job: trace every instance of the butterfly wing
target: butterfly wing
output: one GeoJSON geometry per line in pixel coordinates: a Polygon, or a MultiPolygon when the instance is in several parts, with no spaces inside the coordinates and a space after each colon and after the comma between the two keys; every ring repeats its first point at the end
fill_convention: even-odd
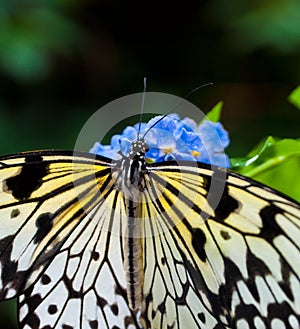
{"type": "Polygon", "coordinates": [[[146,194],[145,199],[151,199],[144,208],[144,218],[161,218],[156,221],[145,221],[144,229],[147,236],[144,241],[144,264],[145,272],[143,322],[145,328],[243,328],[300,328],[300,205],[270,189],[241,176],[220,170],[213,170],[202,164],[193,166],[189,163],[175,164],[171,163],[148,166],[148,183],[151,193],[146,194]]]}
{"type": "Polygon", "coordinates": [[[126,329],[131,323],[135,328],[139,326],[134,315],[127,305],[126,285],[124,272],[121,267],[124,259],[121,242],[120,234],[112,234],[122,230],[121,226],[124,209],[122,196],[112,187],[110,160],[103,158],[96,158],[87,154],[75,155],[71,152],[44,151],[25,153],[0,159],[0,175],[1,183],[0,204],[0,229],[1,299],[8,299],[21,294],[19,298],[19,319],[21,328],[110,328],[115,325],[126,329]]]}
{"type": "MultiPolygon", "coordinates": [[[[141,321],[145,328],[245,328],[266,328],[270,327],[299,328],[300,287],[299,282],[299,205],[269,189],[239,176],[199,165],[195,167],[183,163],[179,166],[170,163],[149,166],[146,181],[147,190],[143,193],[144,267],[144,301],[141,321]]],[[[1,229],[0,233],[1,297],[7,299],[19,294],[20,323],[23,328],[108,328],[112,327],[139,328],[138,316],[128,308],[125,277],[122,267],[123,260],[121,236],[122,229],[122,218],[125,214],[123,197],[113,186],[110,162],[102,157],[97,160],[88,155],[78,156],[64,152],[35,152],[0,159],[1,191],[0,195],[1,229]]]]}
{"type": "MultiPolygon", "coordinates": [[[[48,325],[51,328],[139,328],[135,315],[128,307],[126,287],[126,280],[123,268],[122,240],[120,235],[113,234],[104,226],[107,221],[107,212],[111,213],[109,221],[112,226],[117,226],[124,211],[123,201],[115,190],[103,204],[84,217],[74,231],[69,235],[48,267],[38,279],[19,299],[19,318],[21,326],[29,325],[33,328],[44,328],[48,325]],[[113,202],[116,211],[112,212],[107,209],[107,202],[113,202]]],[[[121,229],[118,227],[110,227],[112,231],[121,229]]]]}

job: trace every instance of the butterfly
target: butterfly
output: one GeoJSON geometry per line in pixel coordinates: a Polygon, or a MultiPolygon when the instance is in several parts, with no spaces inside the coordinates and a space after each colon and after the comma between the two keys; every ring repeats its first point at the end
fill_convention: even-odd
{"type": "Polygon", "coordinates": [[[190,328],[300,328],[300,205],[280,193],[250,179],[229,171],[198,162],[184,161],[167,161],[149,164],[144,161],[147,146],[143,140],[133,141],[129,154],[117,160],[91,154],[67,151],[38,151],[0,157],[0,260],[1,286],[0,293],[2,301],[18,296],[19,328],[54,329],[155,328],[190,328]]]}

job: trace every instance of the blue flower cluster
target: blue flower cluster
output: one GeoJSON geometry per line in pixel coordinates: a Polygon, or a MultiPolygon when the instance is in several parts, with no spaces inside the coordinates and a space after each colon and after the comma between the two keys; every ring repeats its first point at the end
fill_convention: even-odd
{"type": "Polygon", "coordinates": [[[229,138],[228,133],[219,122],[215,123],[208,120],[203,120],[198,126],[194,120],[187,118],[181,120],[177,114],[170,114],[162,119],[162,116],[157,116],[153,118],[148,122],[126,127],[123,131],[121,135],[113,135],[110,145],[102,145],[97,141],[89,152],[117,160],[122,156],[118,153],[119,149],[124,155],[128,155],[133,141],[138,139],[139,126],[140,128],[139,139],[145,135],[145,141],[149,146],[149,151],[146,153],[145,158],[147,163],[159,162],[173,160],[182,160],[197,161],[223,167],[229,167],[230,165],[228,156],[224,153],[224,149],[229,145],[229,138]]]}

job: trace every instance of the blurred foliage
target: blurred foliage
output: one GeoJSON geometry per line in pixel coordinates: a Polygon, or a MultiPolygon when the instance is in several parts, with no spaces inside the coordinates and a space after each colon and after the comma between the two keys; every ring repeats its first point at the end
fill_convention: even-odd
{"type": "Polygon", "coordinates": [[[292,91],[288,97],[289,102],[295,106],[296,108],[300,110],[300,86],[299,86],[294,90],[292,91]]]}
{"type": "MultiPolygon", "coordinates": [[[[300,202],[300,179],[298,173],[299,173],[300,155],[300,137],[297,139],[288,139],[274,138],[270,136],[261,142],[244,157],[236,158],[232,158],[231,161],[232,169],[241,174],[252,178],[278,190],[300,202]]],[[[290,102],[300,109],[300,85],[295,90],[291,92],[288,98],[290,102]]]]}
{"type": "MultiPolygon", "coordinates": [[[[282,140],[276,138],[267,140],[268,152],[265,143],[255,150],[261,156],[269,156],[270,152],[278,152],[286,139],[299,138],[300,116],[286,103],[286,95],[298,85],[300,80],[300,3],[295,0],[233,1],[217,0],[174,2],[151,1],[146,3],[135,1],[109,0],[52,0],[0,0],[0,154],[36,149],[55,148],[72,148],[83,124],[99,107],[116,98],[142,90],[143,76],[148,76],[148,91],[164,92],[182,96],[199,85],[212,81],[215,86],[204,88],[191,96],[190,100],[206,112],[219,100],[223,100],[222,122],[231,135],[230,156],[235,157],[244,155],[265,136],[280,136],[282,140]]],[[[1,325],[6,328],[13,328],[14,324],[6,320],[9,313],[5,309],[0,316],[1,325]]],[[[300,163],[294,162],[295,170],[300,163]]]]}
{"type": "Polygon", "coordinates": [[[70,5],[70,1],[55,2],[35,1],[25,1],[21,2],[7,0],[2,2],[2,6],[0,9],[0,61],[2,70],[13,78],[22,82],[28,82],[44,78],[51,73],[51,57],[55,54],[64,54],[68,56],[72,56],[72,48],[79,46],[80,40],[82,36],[81,29],[73,22],[60,12],[63,7],[70,5]]]}
{"type": "Polygon", "coordinates": [[[279,52],[286,53],[290,53],[298,50],[300,45],[300,31],[299,27],[300,17],[300,3],[296,0],[288,0],[286,1],[277,0],[273,1],[266,1],[256,2],[256,5],[239,18],[234,19],[231,25],[232,32],[241,46],[241,50],[249,52],[263,47],[267,48],[270,47],[279,52]],[[245,38],[245,32],[248,32],[245,38]]]}

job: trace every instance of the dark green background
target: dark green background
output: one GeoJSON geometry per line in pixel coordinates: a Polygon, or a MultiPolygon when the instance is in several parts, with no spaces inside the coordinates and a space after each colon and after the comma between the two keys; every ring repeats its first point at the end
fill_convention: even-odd
{"type": "MultiPolygon", "coordinates": [[[[189,99],[205,112],[220,100],[224,100],[222,122],[230,133],[232,144],[228,150],[231,156],[242,156],[264,136],[299,137],[300,115],[286,100],[287,96],[300,82],[300,2],[291,0],[281,1],[198,1],[172,2],[164,1],[100,1],[52,0],[20,1],[0,0],[0,153],[4,154],[36,149],[55,148],[72,149],[79,131],[91,114],[108,102],[125,95],[142,91],[144,75],[148,77],[148,91],[162,92],[183,96],[195,87],[212,81],[215,86],[203,88],[189,99]]],[[[0,328],[15,328],[16,315],[12,306],[0,308],[0,328]]]]}

